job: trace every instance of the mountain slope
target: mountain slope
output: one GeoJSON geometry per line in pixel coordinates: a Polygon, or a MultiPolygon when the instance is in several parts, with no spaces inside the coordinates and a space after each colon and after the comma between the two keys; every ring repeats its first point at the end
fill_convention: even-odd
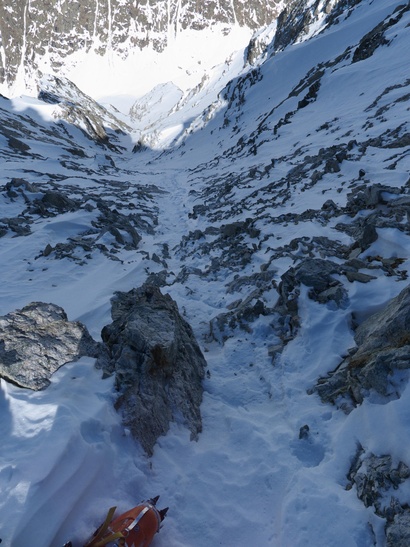
{"type": "MultiPolygon", "coordinates": [[[[67,66],[78,63],[78,54],[83,57],[90,53],[89,71],[93,62],[99,64],[103,57],[122,59],[135,58],[135,51],[150,49],[160,52],[167,48],[179,34],[189,29],[198,31],[216,26],[228,35],[234,26],[250,29],[257,29],[270,23],[282,9],[283,1],[268,2],[257,0],[246,2],[242,0],[190,2],[156,0],[152,2],[125,2],[121,0],[85,1],[60,0],[52,3],[44,1],[24,2],[14,6],[0,4],[0,82],[12,88],[17,79],[18,86],[30,83],[41,72],[52,72],[58,76],[62,70],[67,76],[67,66]]],[[[110,70],[110,63],[104,65],[105,70],[110,70]]],[[[138,66],[134,59],[130,66],[138,66]]]]}
{"type": "Polygon", "coordinates": [[[1,382],[3,448],[0,453],[2,543],[24,547],[29,534],[32,545],[60,545],[70,538],[78,546],[98,524],[109,506],[119,503],[121,510],[159,492],[170,511],[154,545],[192,546],[227,545],[317,546],[398,545],[394,524],[404,523],[401,541],[405,541],[409,502],[408,457],[408,358],[377,387],[360,387],[360,404],[346,392],[332,403],[320,398],[316,385],[356,349],[355,329],[405,288],[409,269],[409,82],[407,66],[409,5],[393,0],[340,3],[327,19],[321,18],[275,50],[275,37],[262,64],[251,69],[238,62],[228,84],[221,78],[210,79],[198,94],[183,98],[170,83],[154,91],[127,122],[136,134],[105,127],[107,140],[93,140],[83,128],[55,119],[56,105],[32,99],[0,99],[2,176],[0,242],[3,281],[0,293],[1,315],[35,300],[58,303],[71,319],[82,320],[96,339],[110,319],[110,299],[115,291],[128,291],[149,279],[176,300],[183,316],[192,326],[208,364],[201,410],[203,430],[197,442],[190,442],[188,430],[177,422],[158,442],[150,459],[131,438],[112,408],[113,379],[101,380],[88,359],[61,368],[46,391],[34,393],[1,382]],[[133,147],[141,129],[134,118],[147,120],[143,125],[146,146],[133,147]],[[181,107],[170,112],[159,98],[168,96],[181,107]],[[169,143],[163,151],[148,144],[169,143]],[[370,474],[378,465],[384,474],[370,474]]]}

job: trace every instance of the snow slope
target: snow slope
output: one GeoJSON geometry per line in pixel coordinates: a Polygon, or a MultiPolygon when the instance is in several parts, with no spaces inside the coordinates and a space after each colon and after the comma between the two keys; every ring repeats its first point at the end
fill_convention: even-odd
{"type": "MultiPolygon", "coordinates": [[[[343,15],[338,24],[267,59],[260,67],[250,72],[233,57],[232,72],[218,69],[200,93],[194,93],[168,117],[159,96],[150,101],[162,114],[143,127],[145,142],[153,147],[133,155],[131,150],[143,131],[134,120],[134,135],[110,135],[117,149],[97,145],[77,128],[53,121],[53,106],[25,97],[8,101],[0,98],[3,127],[9,119],[11,131],[30,148],[24,153],[12,151],[4,132],[0,136],[3,184],[20,177],[36,185],[37,193],[55,187],[91,205],[99,196],[112,208],[145,216],[147,223],[138,251],[116,246],[110,233],[89,235],[96,240],[91,254],[76,246],[73,256],[43,256],[45,246],[66,243],[89,228],[97,212],[84,207],[47,217],[25,215],[32,232],[24,237],[10,231],[0,239],[1,280],[0,311],[3,315],[36,299],[61,305],[71,319],[82,320],[97,340],[102,327],[110,322],[110,300],[115,290],[129,290],[142,284],[148,275],[165,269],[152,257],[154,253],[166,262],[167,284],[162,290],[169,292],[194,330],[208,364],[202,408],[203,432],[197,442],[189,442],[189,431],[175,422],[166,436],[159,439],[151,459],[132,440],[113,409],[113,379],[102,379],[89,358],[64,366],[53,377],[51,387],[36,393],[1,382],[0,523],[2,546],[58,547],[70,538],[75,546],[82,545],[113,504],[123,511],[152,495],[161,494],[160,506],[170,506],[163,528],[153,543],[156,547],[265,546],[281,547],[322,546],[342,547],[385,545],[384,521],[358,499],[354,488],[347,489],[347,474],[359,444],[369,452],[389,455],[410,465],[409,417],[410,389],[405,384],[400,398],[381,404],[370,398],[348,415],[307,393],[319,377],[334,369],[353,345],[352,313],[360,319],[384,305],[406,285],[403,276],[386,276],[382,268],[370,270],[375,279],[367,283],[342,281],[349,296],[345,306],[337,308],[312,301],[302,285],[299,299],[300,330],[273,361],[268,349],[279,341],[273,313],[256,317],[245,331],[237,328],[210,336],[209,322],[231,310],[234,302],[251,296],[255,287],[244,279],[262,270],[272,271],[275,282],[305,254],[304,242],[320,236],[348,245],[352,238],[335,226],[353,218],[293,217],[312,210],[319,211],[328,199],[343,208],[351,191],[360,184],[359,169],[372,182],[409,190],[409,144],[397,148],[377,146],[377,140],[408,134],[409,82],[409,12],[385,31],[386,43],[363,61],[352,63],[353,54],[363,36],[391,15],[400,2],[396,0],[368,0],[343,15]],[[312,175],[323,167],[305,159],[356,140],[339,171],[326,170],[318,180],[312,175]],[[251,218],[261,235],[234,243],[219,240],[221,226],[251,218]],[[319,73],[320,88],[300,107],[312,84],[311,76],[319,73]],[[300,428],[309,425],[308,439],[299,438],[300,428]],[[294,239],[297,243],[292,252],[285,251],[294,239]],[[103,243],[108,251],[104,254],[96,244],[103,243]],[[222,93],[218,92],[235,76],[222,93]]],[[[380,228],[377,240],[361,256],[402,257],[401,271],[408,272],[410,242],[407,230],[380,228]]],[[[3,187],[0,202],[0,218],[23,216],[26,200],[10,198],[3,187]]],[[[271,311],[279,296],[273,284],[258,296],[271,311]]],[[[406,482],[394,493],[403,503],[410,500],[410,487],[406,482]]]]}

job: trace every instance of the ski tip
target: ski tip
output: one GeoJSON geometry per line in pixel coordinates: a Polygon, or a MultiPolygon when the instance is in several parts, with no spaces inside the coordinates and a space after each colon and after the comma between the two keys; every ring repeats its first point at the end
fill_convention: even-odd
{"type": "Polygon", "coordinates": [[[169,507],[167,507],[158,511],[161,519],[161,521],[163,521],[169,509],[169,507]]]}

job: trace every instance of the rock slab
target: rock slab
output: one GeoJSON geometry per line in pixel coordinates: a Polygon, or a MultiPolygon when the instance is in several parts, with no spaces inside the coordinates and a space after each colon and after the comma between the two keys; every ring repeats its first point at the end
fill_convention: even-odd
{"type": "Polygon", "coordinates": [[[148,455],[152,455],[154,446],[159,436],[163,435],[167,432],[172,421],[182,422],[191,432],[191,439],[196,439],[202,428],[200,410],[203,390],[202,385],[206,363],[190,326],[180,315],[177,305],[169,295],[163,295],[157,286],[151,285],[144,285],[126,293],[118,292],[112,302],[112,324],[102,328],[102,338],[109,351],[111,359],[110,365],[106,369],[107,373],[115,373],[116,388],[120,392],[115,406],[122,414],[124,424],[141,444],[148,455]]]}
{"type": "Polygon", "coordinates": [[[38,302],[32,302],[23,308],[0,317],[0,377],[21,387],[36,390],[44,389],[50,384],[50,376],[64,364],[78,359],[83,356],[97,357],[99,353],[99,343],[95,342],[84,325],[79,322],[68,321],[67,315],[62,308],[54,304],[38,302]]]}

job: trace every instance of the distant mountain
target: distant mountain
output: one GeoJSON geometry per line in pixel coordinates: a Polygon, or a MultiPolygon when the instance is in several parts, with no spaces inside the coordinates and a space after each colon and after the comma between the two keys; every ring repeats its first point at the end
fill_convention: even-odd
{"type": "Polygon", "coordinates": [[[211,0],[182,2],[178,0],[152,0],[145,2],[114,0],[57,0],[51,3],[45,0],[12,3],[0,2],[0,83],[10,88],[18,80],[31,82],[38,79],[42,72],[63,73],[67,63],[67,58],[77,53],[95,53],[101,57],[111,52],[124,59],[137,49],[142,50],[149,47],[158,52],[162,52],[174,37],[187,30],[201,31],[219,25],[222,33],[228,35],[233,27],[247,28],[255,32],[268,26],[278,19],[279,32],[274,46],[279,48],[291,42],[322,14],[330,14],[338,5],[345,9],[348,4],[356,4],[361,0],[250,0],[211,0]]]}
{"type": "Polygon", "coordinates": [[[183,2],[179,1],[151,0],[147,2],[112,0],[57,0],[51,3],[45,0],[33,2],[0,3],[0,81],[12,84],[20,71],[31,70],[38,68],[39,59],[46,57],[51,69],[60,69],[66,56],[80,50],[94,50],[103,56],[108,50],[112,50],[125,57],[131,49],[151,46],[158,51],[162,51],[166,46],[169,37],[188,28],[200,30],[219,23],[226,25],[226,33],[232,25],[246,26],[254,30],[271,23],[277,16],[286,2],[279,0],[269,2],[265,0],[212,0],[183,2]]]}

